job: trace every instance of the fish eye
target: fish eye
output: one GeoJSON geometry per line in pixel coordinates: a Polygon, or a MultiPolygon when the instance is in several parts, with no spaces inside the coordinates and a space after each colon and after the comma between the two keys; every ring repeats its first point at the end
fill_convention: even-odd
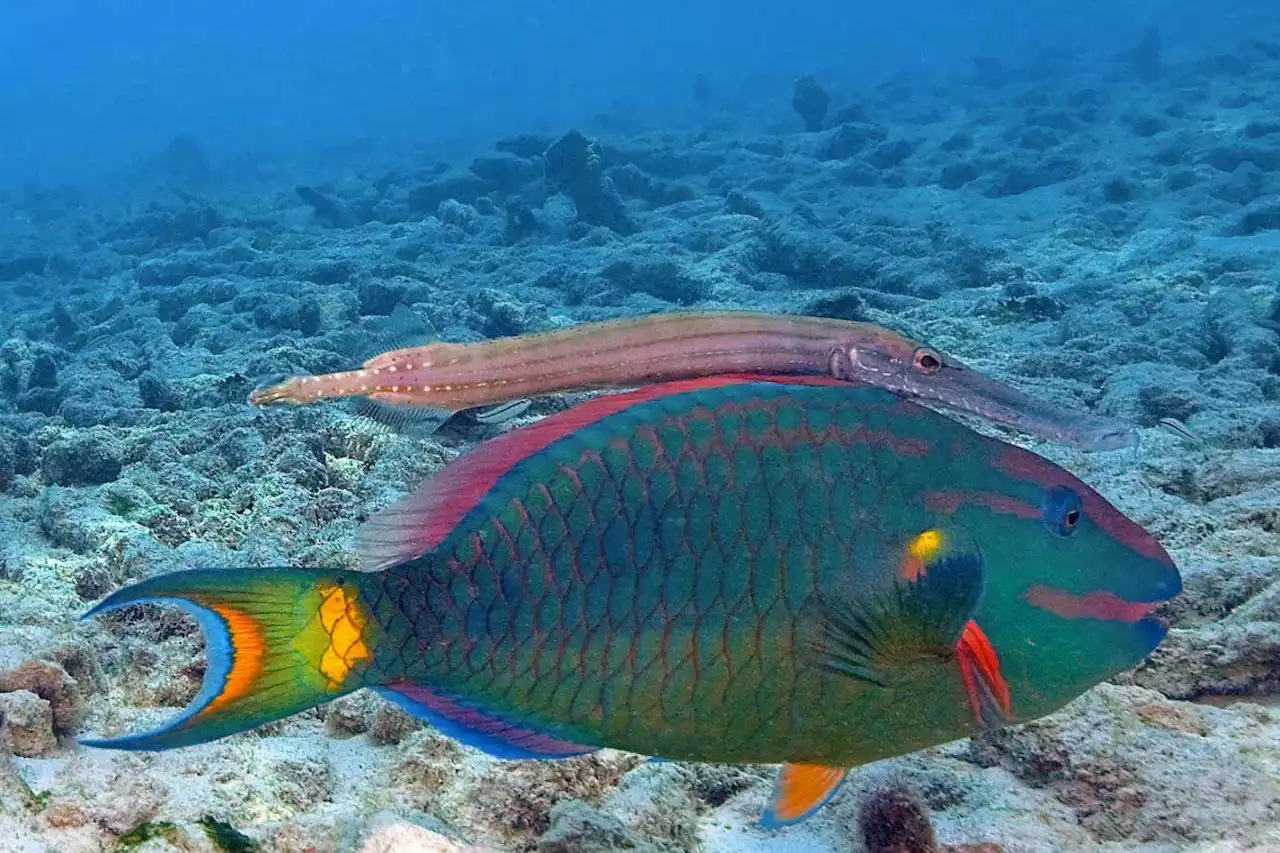
{"type": "Polygon", "coordinates": [[[1082,518],[1082,502],[1078,492],[1066,486],[1054,486],[1046,492],[1042,506],[1042,516],[1047,529],[1056,536],[1065,537],[1072,534],[1082,518]]]}
{"type": "Polygon", "coordinates": [[[935,350],[929,347],[922,346],[917,348],[913,354],[913,367],[918,371],[925,374],[932,374],[940,370],[943,364],[941,355],[935,350]]]}

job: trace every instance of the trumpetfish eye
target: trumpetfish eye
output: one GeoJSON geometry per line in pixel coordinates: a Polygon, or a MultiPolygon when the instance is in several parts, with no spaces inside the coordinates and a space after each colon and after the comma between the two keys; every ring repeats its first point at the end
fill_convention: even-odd
{"type": "Polygon", "coordinates": [[[913,352],[913,367],[919,372],[930,375],[941,369],[943,363],[941,355],[935,350],[926,346],[920,346],[913,352]]]}

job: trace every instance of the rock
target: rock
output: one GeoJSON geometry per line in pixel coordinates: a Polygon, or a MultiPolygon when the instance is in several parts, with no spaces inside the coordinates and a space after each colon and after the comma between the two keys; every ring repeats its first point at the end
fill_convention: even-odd
{"type": "Polygon", "coordinates": [[[119,476],[124,461],[122,448],[113,435],[105,428],[94,428],[87,430],[70,431],[45,448],[41,461],[41,472],[47,482],[59,485],[96,485],[113,481],[119,476]]]}
{"type": "Polygon", "coordinates": [[[84,716],[84,700],[79,684],[59,664],[48,661],[34,659],[23,662],[17,669],[0,672],[0,694],[18,691],[29,691],[50,704],[52,729],[57,736],[71,736],[78,731],[84,716]]]}
{"type": "Polygon", "coordinates": [[[597,808],[577,800],[567,800],[555,804],[550,813],[550,828],[538,839],[536,850],[540,853],[598,853],[602,851],[635,851],[639,853],[658,853],[658,848],[641,840],[617,818],[597,808]]]}
{"type": "Polygon", "coordinates": [[[858,816],[858,827],[868,853],[934,853],[937,847],[927,808],[918,794],[901,784],[891,784],[873,791],[862,801],[858,816]]]}
{"type": "Polygon", "coordinates": [[[57,742],[53,729],[53,715],[50,703],[29,690],[17,690],[0,694],[0,725],[12,746],[13,754],[24,757],[47,757],[57,749],[57,742]]]}
{"type": "Polygon", "coordinates": [[[378,829],[367,837],[359,849],[361,853],[497,853],[490,848],[462,844],[431,830],[410,823],[395,823],[378,829]]]}
{"type": "Polygon", "coordinates": [[[530,159],[526,159],[509,152],[500,152],[496,154],[487,154],[474,158],[469,168],[471,172],[491,184],[498,190],[505,193],[511,193],[540,178],[540,169],[537,163],[530,159]]]}
{"type": "Polygon", "coordinates": [[[443,200],[452,199],[467,204],[474,204],[481,195],[491,189],[489,182],[472,173],[451,173],[446,175],[435,177],[419,185],[410,191],[407,198],[408,207],[413,211],[422,213],[435,212],[443,200]]]}
{"type": "Polygon", "coordinates": [[[864,123],[845,123],[833,130],[817,153],[818,159],[825,161],[850,159],[863,151],[869,144],[884,142],[887,138],[887,131],[878,126],[864,123]]]}
{"type": "Polygon", "coordinates": [[[971,740],[970,758],[982,767],[1000,766],[1033,788],[1043,788],[1075,812],[1080,824],[1099,842],[1143,841],[1176,845],[1234,837],[1243,843],[1261,838],[1280,817],[1280,779],[1275,744],[1280,733],[1280,719],[1260,706],[1241,705],[1229,710],[1169,701],[1159,693],[1139,688],[1104,684],[1084,695],[1061,712],[1018,727],[991,731],[971,740]]]}
{"type": "Polygon", "coordinates": [[[830,102],[829,96],[812,75],[807,75],[796,81],[793,91],[792,106],[795,111],[802,119],[806,131],[813,132],[821,130],[830,102]]]}
{"type": "Polygon", "coordinates": [[[547,182],[553,190],[564,193],[575,205],[579,220],[588,224],[604,226],[622,234],[632,233],[636,228],[628,216],[625,206],[612,181],[604,175],[600,145],[576,131],[571,131],[553,144],[545,153],[547,182]]]}
{"type": "Polygon", "coordinates": [[[372,698],[366,690],[339,698],[327,706],[325,718],[326,730],[333,737],[344,738],[363,733],[369,729],[370,706],[372,705],[372,698]]]}

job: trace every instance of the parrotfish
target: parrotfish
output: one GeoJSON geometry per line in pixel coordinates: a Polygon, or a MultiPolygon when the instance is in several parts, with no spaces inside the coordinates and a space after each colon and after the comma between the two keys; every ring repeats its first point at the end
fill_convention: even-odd
{"type": "Polygon", "coordinates": [[[87,616],[145,602],[178,605],[193,614],[205,633],[208,664],[201,691],[176,719],[149,732],[87,743],[141,751],[182,747],[233,735],[367,686],[451,735],[504,759],[553,759],[610,747],[669,760],[783,765],[761,822],[773,828],[806,818],[831,797],[849,768],[1050,713],[1109,676],[1138,664],[1166,635],[1152,608],[1181,591],[1180,572],[1158,541],[1077,478],[1033,453],[988,437],[881,389],[822,379],[730,375],[662,384],[596,398],[480,445],[368,521],[359,540],[365,571],[292,568],[192,570],[162,575],[114,592],[87,616]]]}
{"type": "Polygon", "coordinates": [[[467,344],[439,342],[387,352],[365,362],[360,369],[315,376],[293,377],[253,392],[248,399],[255,405],[308,404],[327,399],[358,397],[390,406],[434,427],[459,410],[566,391],[635,387],[655,382],[743,372],[778,375],[822,376],[884,388],[907,398],[975,416],[1052,441],[1094,450],[1112,450],[1136,445],[1137,433],[1132,424],[1042,402],[980,373],[929,346],[874,324],[832,319],[751,312],[715,311],[658,314],[467,344]]]}

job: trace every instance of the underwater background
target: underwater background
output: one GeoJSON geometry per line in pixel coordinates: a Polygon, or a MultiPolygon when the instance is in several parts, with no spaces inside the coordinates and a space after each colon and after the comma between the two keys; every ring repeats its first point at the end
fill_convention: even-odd
{"type": "Polygon", "coordinates": [[[794,3],[376,2],[186,3],[53,0],[0,10],[0,851],[825,851],[1280,850],[1280,140],[1280,14],[1271,3],[1146,2],[794,3]],[[188,567],[352,565],[351,536],[362,522],[470,447],[582,397],[550,397],[504,425],[457,418],[432,436],[385,427],[341,404],[257,409],[245,398],[271,378],[351,369],[377,352],[437,336],[462,343],[655,312],[724,307],[867,321],[902,331],[1040,399],[1138,425],[1139,446],[1092,453],[972,424],[1063,465],[1161,540],[1181,568],[1186,592],[1161,610],[1171,633],[1148,661],[1042,720],[856,769],[835,800],[809,822],[772,834],[755,823],[773,784],[771,767],[663,764],[611,750],[560,762],[503,763],[460,745],[365,691],[229,740],[154,755],[78,747],[75,736],[141,730],[175,716],[198,691],[205,664],[200,630],[170,610],[75,621],[122,585],[188,567]]]}

